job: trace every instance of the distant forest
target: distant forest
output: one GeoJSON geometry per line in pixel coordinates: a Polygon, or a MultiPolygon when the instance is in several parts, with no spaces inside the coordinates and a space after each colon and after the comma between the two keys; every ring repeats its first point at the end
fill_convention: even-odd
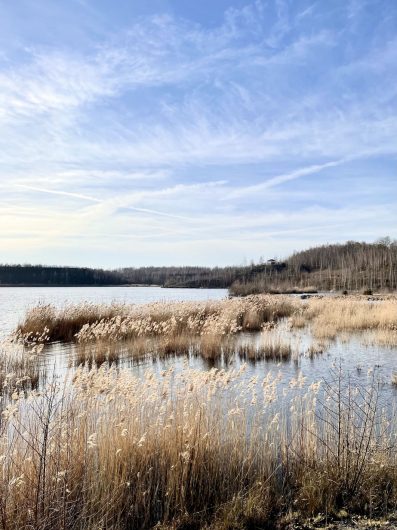
{"type": "Polygon", "coordinates": [[[215,267],[154,267],[124,268],[110,271],[106,270],[74,267],[55,267],[36,265],[0,265],[0,285],[84,286],[125,285],[157,285],[165,287],[229,288],[231,293],[237,295],[265,292],[298,292],[308,290],[397,290],[397,241],[389,238],[384,238],[374,243],[355,242],[351,241],[343,244],[325,245],[295,253],[285,260],[270,259],[265,262],[245,266],[215,267]]]}
{"type": "Polygon", "coordinates": [[[64,267],[33,265],[0,265],[0,285],[45,286],[56,286],[113,285],[122,283],[121,277],[111,271],[107,271],[96,269],[73,267],[64,267]]]}
{"type": "Polygon", "coordinates": [[[221,268],[216,267],[212,268],[194,266],[176,267],[155,267],[127,268],[117,271],[125,281],[125,283],[150,285],[154,284],[166,287],[222,288],[227,288],[236,280],[248,281],[251,277],[251,269],[257,267],[253,265],[250,267],[238,266],[233,266],[221,268]]]}

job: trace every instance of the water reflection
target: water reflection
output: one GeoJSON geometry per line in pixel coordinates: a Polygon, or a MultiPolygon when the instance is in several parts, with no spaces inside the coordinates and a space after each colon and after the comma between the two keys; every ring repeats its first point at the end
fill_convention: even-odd
{"type": "Polygon", "coordinates": [[[364,386],[369,382],[375,371],[377,380],[386,399],[394,400],[397,395],[397,388],[392,383],[392,375],[396,365],[397,349],[371,344],[370,333],[344,335],[321,345],[321,349],[312,348],[315,341],[307,329],[297,330],[289,330],[287,322],[283,322],[270,333],[282,335],[283,339],[291,344],[292,354],[289,358],[277,361],[269,359],[250,357],[240,354],[248,344],[250,348],[259,348],[263,340],[268,340],[269,332],[243,333],[235,338],[234,347],[229,342],[225,353],[215,357],[203,357],[193,344],[186,356],[173,353],[166,355],[159,354],[154,342],[146,351],[137,355],[133,344],[128,342],[104,346],[109,349],[100,355],[97,363],[93,360],[98,345],[63,344],[59,343],[47,345],[40,356],[40,374],[45,380],[46,374],[54,374],[61,379],[84,363],[89,367],[101,364],[110,356],[110,364],[119,369],[126,368],[139,378],[149,369],[158,374],[171,368],[179,375],[188,368],[201,371],[239,369],[245,364],[244,379],[249,380],[255,377],[262,379],[270,374],[281,377],[281,386],[288,386],[293,379],[304,378],[304,388],[318,381],[329,379],[332,372],[338,368],[364,386]]]}

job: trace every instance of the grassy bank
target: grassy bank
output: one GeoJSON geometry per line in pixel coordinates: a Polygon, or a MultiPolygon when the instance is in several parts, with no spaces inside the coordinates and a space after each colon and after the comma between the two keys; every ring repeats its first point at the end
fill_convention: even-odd
{"type": "Polygon", "coordinates": [[[244,370],[199,372],[187,368],[179,375],[170,370],[160,375],[150,371],[139,380],[128,372],[102,368],[98,370],[79,370],[70,386],[49,385],[42,393],[17,394],[3,412],[0,433],[1,475],[0,488],[0,515],[2,528],[12,530],[27,528],[49,530],[53,528],[91,530],[97,529],[184,528],[234,529],[239,528],[273,528],[298,516],[302,518],[322,513],[331,519],[343,510],[349,513],[384,514],[393,509],[397,500],[397,479],[394,425],[382,414],[378,405],[378,389],[375,382],[358,392],[337,373],[329,388],[314,384],[298,395],[294,391],[305,383],[303,379],[291,380],[287,394],[279,389],[280,379],[269,375],[261,382],[245,378],[244,370]],[[318,406],[325,399],[327,407],[318,406]]]}
{"type": "Polygon", "coordinates": [[[368,301],[367,297],[358,296],[327,298],[314,298],[305,303],[301,304],[299,311],[294,314],[291,320],[292,326],[301,327],[305,325],[309,326],[314,337],[318,339],[333,339],[345,333],[354,333],[371,332],[374,342],[397,346],[397,297],[389,295],[388,297],[368,301]]]}
{"type": "Polygon", "coordinates": [[[159,303],[142,306],[115,305],[101,306],[87,304],[59,309],[44,305],[31,310],[19,327],[19,338],[29,345],[29,352],[24,354],[20,344],[4,345],[1,359],[0,482],[0,529],[122,530],[146,528],[177,529],[204,528],[216,530],[293,527],[294,522],[315,518],[325,523],[352,514],[384,518],[397,507],[397,476],[396,425],[392,409],[385,409],[375,375],[368,375],[360,384],[350,375],[334,369],[327,381],[308,385],[301,373],[289,381],[268,371],[263,378],[247,375],[247,366],[237,369],[200,371],[187,367],[160,372],[149,369],[138,377],[130,371],[110,364],[118,359],[120,348],[127,347],[134,356],[200,355],[209,359],[237,355],[243,360],[270,359],[283,362],[294,356],[294,347],[283,333],[285,326],[297,331],[309,329],[315,340],[308,353],[311,357],[321,353],[326,343],[344,334],[363,333],[369,338],[395,347],[397,331],[397,299],[392,296],[373,301],[359,296],[308,299],[264,295],[213,302],[159,303]],[[35,391],[38,374],[36,359],[46,341],[57,339],[77,341],[78,345],[77,371],[71,371],[65,383],[55,381],[35,391]],[[240,331],[261,331],[260,340],[251,341],[240,331]]]}

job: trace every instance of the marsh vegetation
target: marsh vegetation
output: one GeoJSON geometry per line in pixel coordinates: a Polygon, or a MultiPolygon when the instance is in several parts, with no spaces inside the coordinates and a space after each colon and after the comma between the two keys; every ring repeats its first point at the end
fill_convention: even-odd
{"type": "Polygon", "coordinates": [[[376,368],[364,373],[345,370],[342,363],[330,367],[325,378],[313,382],[299,367],[301,354],[317,363],[335,341],[359,335],[364,348],[378,343],[396,353],[397,299],[392,296],[369,300],[364,296],[300,299],[290,296],[260,296],[208,302],[164,302],[141,306],[81,304],[58,309],[44,304],[28,311],[12,341],[4,344],[2,359],[0,443],[1,472],[0,491],[0,528],[68,529],[203,528],[221,529],[286,527],[298,519],[323,515],[325,521],[346,514],[386,515],[395,510],[397,501],[396,420],[384,388],[394,393],[395,375],[392,371],[387,382],[379,380],[376,368]],[[68,372],[38,381],[39,359],[46,356],[49,341],[73,341],[76,354],[68,372]],[[122,362],[125,357],[139,362],[149,357],[172,360],[162,368],[144,364],[138,373],[122,362]],[[192,357],[216,363],[209,369],[193,368],[192,357]],[[269,369],[253,372],[250,363],[269,363],[269,369]],[[295,375],[281,370],[284,363],[296,363],[295,375]],[[302,342],[305,333],[311,341],[302,342]]]}
{"type": "Polygon", "coordinates": [[[40,305],[29,310],[17,330],[17,337],[24,341],[74,341],[81,345],[94,344],[108,345],[128,341],[132,349],[142,353],[146,349],[151,353],[185,355],[190,350],[208,357],[217,357],[237,342],[232,340],[245,332],[262,332],[265,342],[274,341],[268,350],[277,350],[277,344],[282,345],[282,339],[266,338],[281,321],[287,320],[291,329],[309,329],[312,336],[319,341],[332,340],[341,335],[365,332],[365,339],[384,345],[397,346],[397,298],[391,294],[368,300],[368,296],[314,296],[306,300],[280,295],[254,295],[246,297],[215,301],[191,302],[160,302],[144,305],[112,304],[88,304],[68,305],[60,309],[50,305],[40,305]]]}
{"type": "Polygon", "coordinates": [[[343,379],[342,374],[335,373],[335,378],[324,385],[314,384],[303,391],[304,378],[290,380],[288,393],[279,391],[280,377],[268,375],[261,380],[243,379],[244,369],[228,371],[214,369],[208,372],[187,369],[181,374],[174,374],[172,369],[160,374],[148,370],[142,378],[135,377],[127,370],[116,371],[103,365],[100,369],[78,369],[71,384],[48,383],[41,391],[15,392],[11,403],[3,410],[0,435],[2,478],[0,486],[0,503],[3,528],[30,528],[149,528],[157,524],[159,528],[247,528],[270,525],[270,521],[287,521],[298,514],[303,517],[325,512],[331,518],[340,511],[384,513],[395,508],[397,479],[394,422],[378,405],[379,391],[375,381],[370,380],[365,390],[343,379]]]}

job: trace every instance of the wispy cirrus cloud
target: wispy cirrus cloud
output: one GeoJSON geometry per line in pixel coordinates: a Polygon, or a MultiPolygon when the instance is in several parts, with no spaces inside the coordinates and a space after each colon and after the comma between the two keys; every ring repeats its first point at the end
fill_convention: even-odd
{"type": "MultiPolygon", "coordinates": [[[[332,7],[315,2],[256,1],[237,7],[231,1],[222,14],[214,4],[206,6],[217,22],[202,21],[185,5],[180,10],[156,12],[148,6],[141,13],[125,2],[125,20],[88,0],[73,13],[67,5],[39,10],[43,19],[45,12],[74,23],[74,41],[61,29],[44,43],[39,28],[46,23],[30,3],[33,14],[29,30],[21,27],[19,48],[6,49],[0,60],[0,187],[2,195],[0,238],[7,242],[9,260],[27,250],[23,261],[38,259],[32,248],[39,248],[45,261],[55,247],[63,261],[88,263],[78,250],[82,236],[87,249],[96,249],[91,257],[101,265],[136,262],[136,253],[117,243],[118,239],[139,240],[140,262],[162,261],[211,263],[240,261],[247,252],[254,258],[265,252],[259,243],[288,251],[317,240],[316,226],[329,226],[322,234],[331,240],[341,224],[346,227],[346,238],[391,232],[395,218],[393,211],[397,125],[395,114],[397,94],[396,8],[387,1],[360,3],[336,1],[332,7]],[[101,236],[112,244],[115,252],[100,249],[101,236]],[[371,196],[361,194],[361,187],[378,184],[371,196]],[[293,246],[286,234],[297,234],[293,246]],[[18,245],[9,243],[19,232],[18,245]]],[[[18,8],[2,5],[6,20],[18,8]]]]}

